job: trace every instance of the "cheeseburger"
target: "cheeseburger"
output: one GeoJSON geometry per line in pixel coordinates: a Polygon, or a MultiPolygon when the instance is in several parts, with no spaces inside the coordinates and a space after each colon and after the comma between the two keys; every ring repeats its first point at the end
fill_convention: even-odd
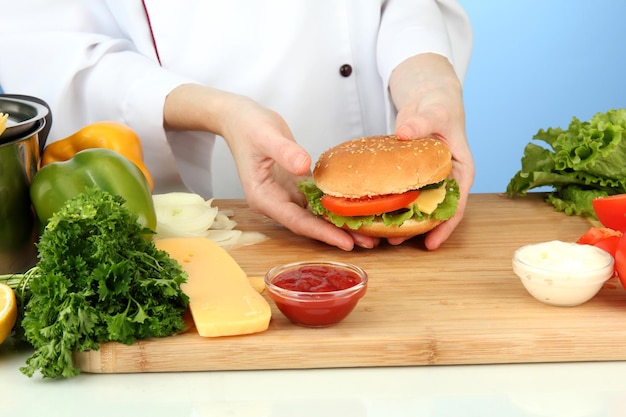
{"type": "Polygon", "coordinates": [[[299,188],[305,194],[313,213],[342,228],[375,237],[409,237],[426,233],[455,214],[459,198],[459,189],[455,180],[448,178],[452,168],[451,152],[444,142],[431,138],[412,140],[402,140],[393,135],[357,138],[340,144],[323,152],[315,165],[312,177],[300,183],[299,188]]]}

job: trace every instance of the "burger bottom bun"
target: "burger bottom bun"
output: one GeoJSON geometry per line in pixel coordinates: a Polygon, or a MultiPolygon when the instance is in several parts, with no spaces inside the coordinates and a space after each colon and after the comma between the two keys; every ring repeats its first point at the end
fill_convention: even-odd
{"type": "Polygon", "coordinates": [[[406,221],[400,226],[387,226],[380,220],[374,222],[370,225],[362,226],[358,229],[352,229],[345,225],[342,228],[349,231],[372,237],[385,238],[408,238],[426,233],[433,229],[444,221],[433,219],[429,219],[421,221],[411,219],[406,221]]]}

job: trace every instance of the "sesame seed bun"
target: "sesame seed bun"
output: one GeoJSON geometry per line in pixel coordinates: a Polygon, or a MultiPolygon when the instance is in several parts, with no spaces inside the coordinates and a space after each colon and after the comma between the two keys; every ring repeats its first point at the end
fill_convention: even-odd
{"type": "Polygon", "coordinates": [[[432,138],[409,140],[402,140],[394,135],[357,138],[340,144],[323,152],[314,166],[313,179],[318,188],[326,194],[341,197],[352,198],[401,193],[443,181],[450,173],[452,168],[451,153],[445,142],[432,138]]]}
{"type": "MultiPolygon", "coordinates": [[[[316,162],[313,172],[313,182],[323,193],[334,196],[348,198],[359,198],[402,193],[445,181],[452,169],[451,153],[445,142],[432,138],[403,140],[394,135],[357,138],[340,144],[324,152],[316,162]]],[[[430,218],[420,221],[412,219],[406,221],[400,226],[387,226],[378,218],[370,225],[364,225],[356,230],[350,229],[346,224],[342,228],[366,235],[383,238],[396,237],[410,237],[426,233],[440,224],[441,220],[430,218]]]]}

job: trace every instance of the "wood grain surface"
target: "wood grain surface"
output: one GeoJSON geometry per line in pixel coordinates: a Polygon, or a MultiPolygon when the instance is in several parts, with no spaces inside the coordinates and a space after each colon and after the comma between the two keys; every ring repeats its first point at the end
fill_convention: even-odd
{"type": "Polygon", "coordinates": [[[537,194],[513,200],[499,194],[472,194],[462,223],[447,242],[437,251],[424,250],[420,237],[396,247],[384,244],[373,250],[358,249],[347,252],[293,234],[271,220],[252,213],[241,200],[222,200],[215,203],[222,209],[234,209],[239,229],[259,231],[270,237],[269,241],[231,251],[232,255],[249,276],[260,276],[276,264],[302,260],[335,260],[356,263],[370,275],[368,292],[351,315],[338,325],[320,329],[303,328],[290,324],[273,305],[273,316],[268,331],[253,335],[210,339],[200,337],[193,328],[182,334],[165,338],[144,340],[130,346],[114,343],[104,344],[99,350],[75,354],[76,363],[84,372],[108,373],[349,367],[622,360],[626,359],[626,326],[620,325],[626,317],[626,292],[616,279],[611,279],[592,300],[578,307],[555,307],[542,304],[529,295],[513,272],[511,264],[513,251],[525,244],[557,239],[574,241],[591,225],[587,220],[558,213],[537,194]]]}

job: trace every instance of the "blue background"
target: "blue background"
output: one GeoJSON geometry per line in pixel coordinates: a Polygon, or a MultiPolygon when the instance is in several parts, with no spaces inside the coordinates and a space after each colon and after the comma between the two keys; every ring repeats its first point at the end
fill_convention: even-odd
{"type": "Polygon", "coordinates": [[[524,147],[529,142],[544,143],[531,140],[540,128],[557,127],[567,128],[573,116],[587,121],[596,113],[626,106],[626,0],[459,0],[471,19],[474,31],[474,48],[469,70],[465,80],[466,127],[476,164],[476,178],[472,192],[504,192],[510,179],[520,168],[524,147]]]}

